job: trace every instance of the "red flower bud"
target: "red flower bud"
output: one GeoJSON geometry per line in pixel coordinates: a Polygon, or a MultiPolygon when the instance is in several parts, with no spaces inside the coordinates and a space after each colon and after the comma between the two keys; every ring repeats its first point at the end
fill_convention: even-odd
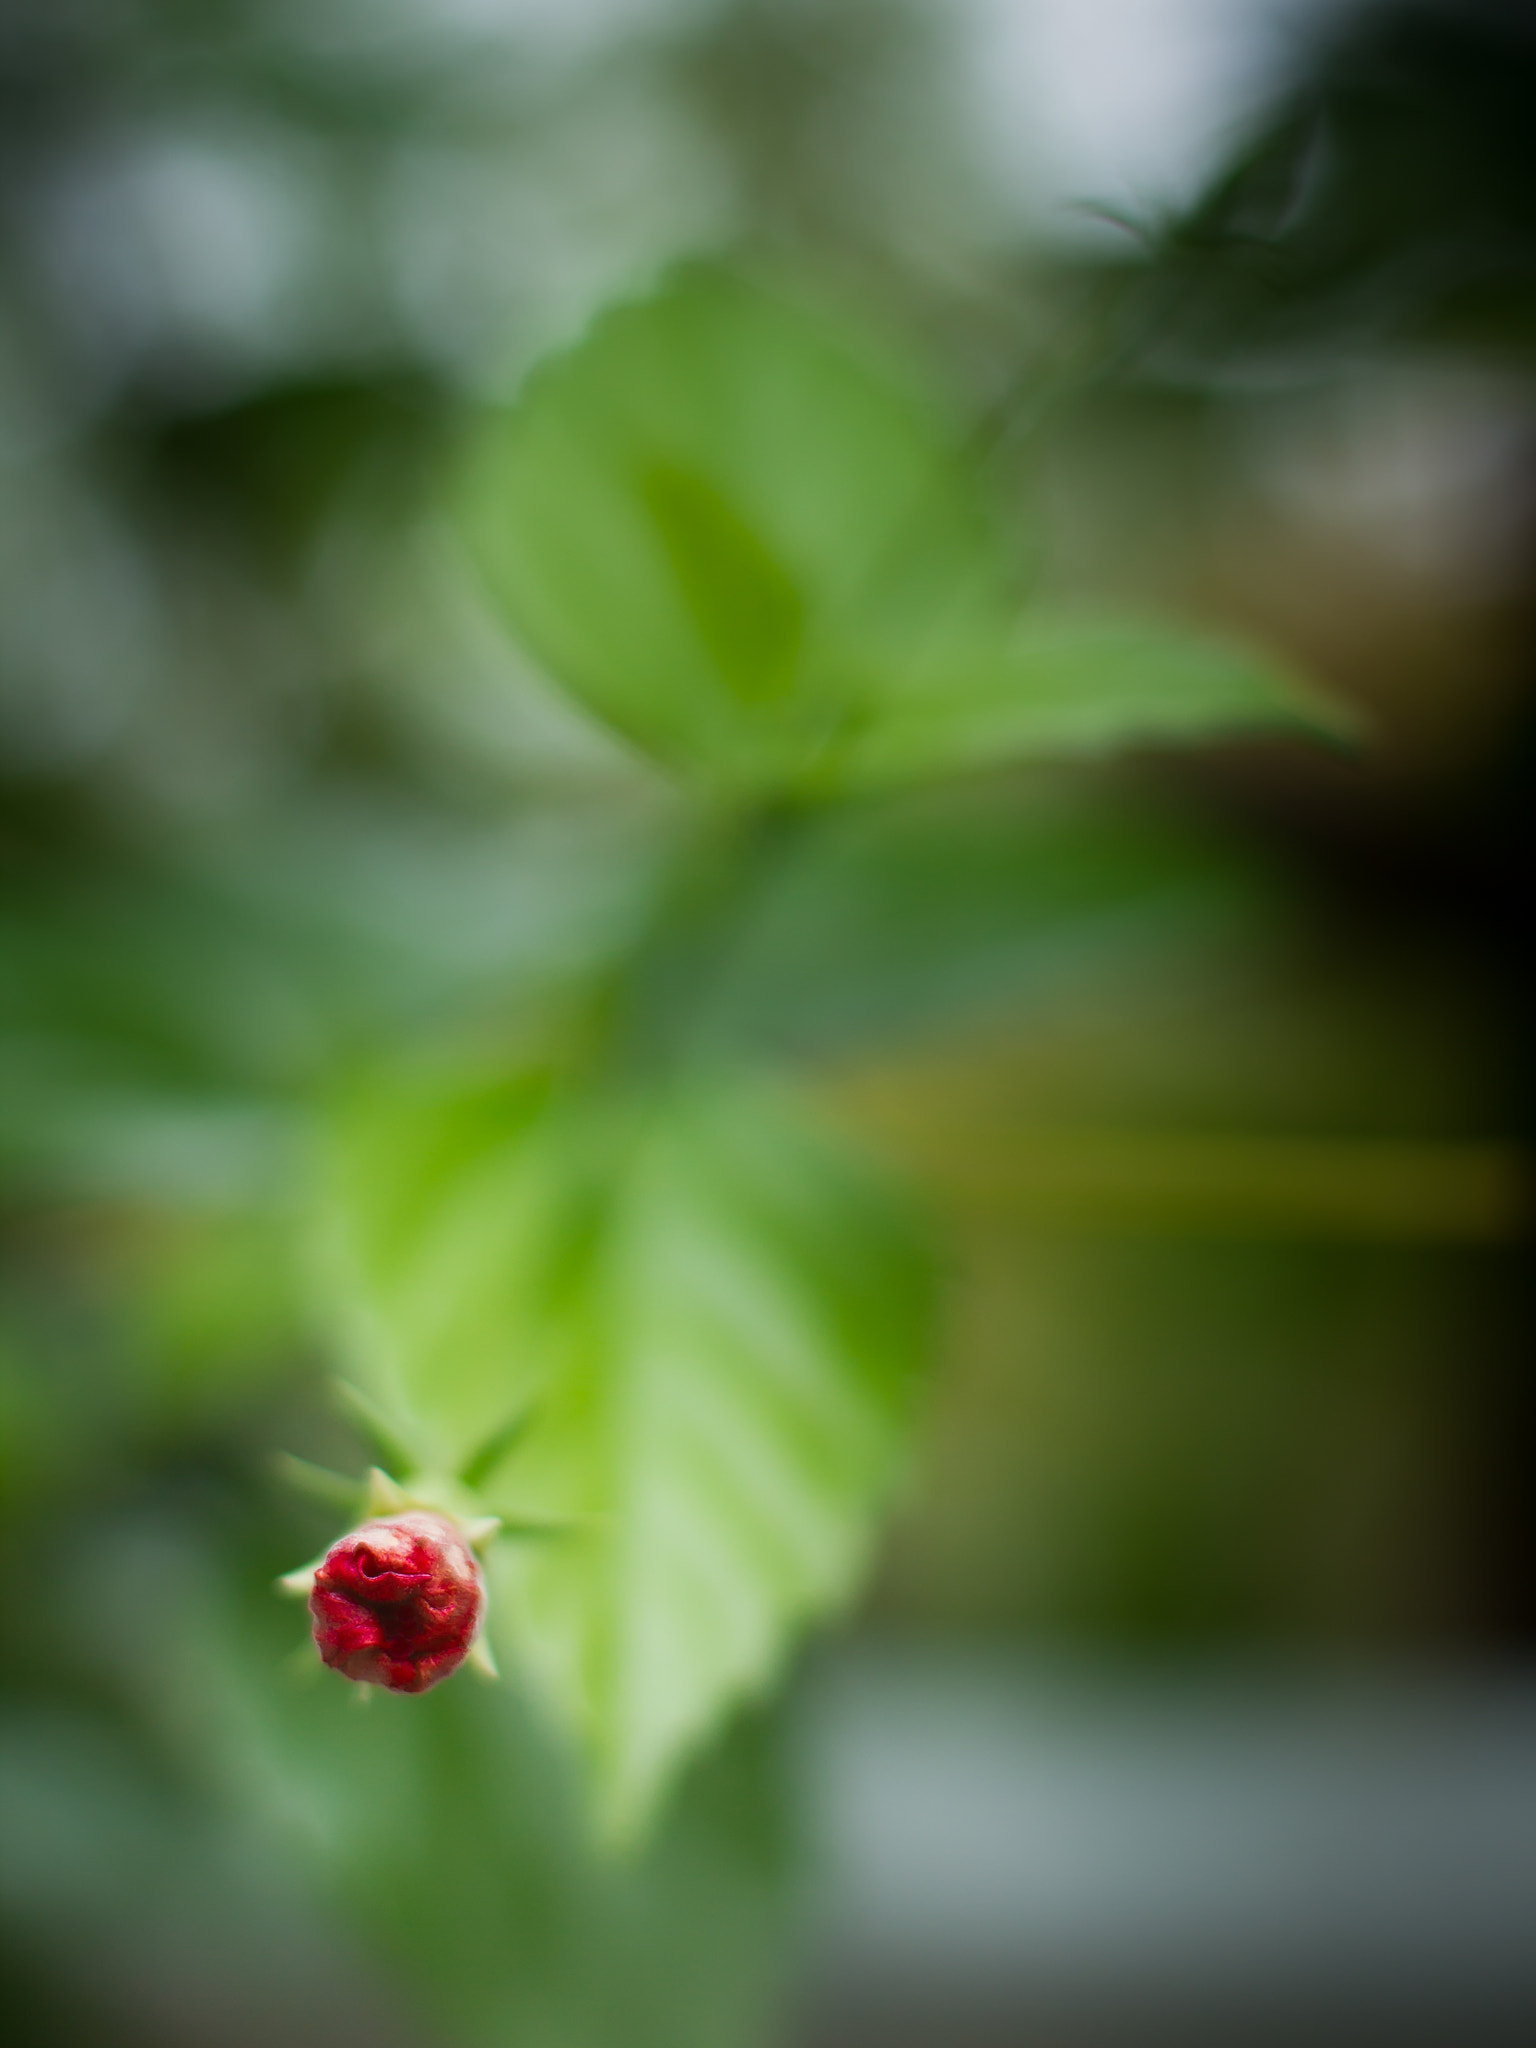
{"type": "Polygon", "coordinates": [[[325,1664],[348,1678],[405,1693],[423,1692],[454,1671],[472,1649],[484,1611],[484,1593],[480,1570],[464,1534],[453,1522],[438,1514],[413,1510],[366,1522],[337,1541],[316,1568],[309,1602],[315,1643],[325,1664]]]}

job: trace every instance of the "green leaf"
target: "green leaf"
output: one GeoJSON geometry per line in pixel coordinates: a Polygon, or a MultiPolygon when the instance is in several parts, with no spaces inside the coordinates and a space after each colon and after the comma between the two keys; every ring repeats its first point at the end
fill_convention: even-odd
{"type": "Polygon", "coordinates": [[[1267,872],[1245,862],[1222,839],[1082,778],[1051,778],[1032,786],[1024,803],[1014,780],[923,783],[877,800],[824,806],[808,818],[737,919],[733,943],[705,1000],[690,988],[695,1027],[740,1055],[823,1058],[974,1027],[987,1017],[1023,1018],[1038,1003],[1160,961],[1196,960],[1264,917],[1272,891],[1267,872]]]}
{"type": "Polygon", "coordinates": [[[869,340],[800,303],[731,273],[697,267],[674,277],[653,299],[608,313],[575,349],[535,373],[514,411],[487,421],[469,449],[457,501],[463,534],[512,625],[559,681],[643,748],[669,764],[730,782],[772,786],[797,777],[848,715],[851,678],[879,672],[878,651],[906,649],[998,617],[1001,582],[990,524],[947,424],[869,340]]]}
{"type": "Polygon", "coordinates": [[[1034,756],[1086,755],[1133,744],[1179,741],[1286,727],[1342,739],[1351,735],[1355,724],[1347,710],[1299,680],[1270,655],[1172,626],[1112,619],[1060,618],[1033,613],[1007,641],[909,663],[872,704],[867,723],[843,755],[844,779],[855,785],[895,783],[1034,756]]]}
{"type": "Polygon", "coordinates": [[[556,678],[637,744],[663,761],[738,788],[861,786],[938,775],[1024,755],[1075,753],[1278,725],[1338,735],[1349,722],[1270,658],[1156,624],[1019,616],[1002,563],[1001,532],[977,473],[936,411],[867,342],[787,299],[731,273],[694,268],[647,301],[608,314],[575,349],[534,375],[520,404],[475,437],[458,498],[462,529],[506,615],[556,678]]]}
{"type": "Polygon", "coordinates": [[[791,684],[803,630],[803,604],[795,582],[721,492],[701,476],[660,463],[644,478],[644,495],[680,593],[710,657],[724,681],[745,704],[779,695],[791,684]]]}
{"type": "Polygon", "coordinates": [[[439,1468],[460,1469],[511,1415],[528,1414],[483,1498],[511,1518],[562,1524],[570,1533],[497,1545],[492,1616],[502,1654],[531,1670],[587,1752],[603,1824],[621,1837],[641,1826],[674,1766],[734,1702],[770,1678],[793,1631],[842,1600],[855,1582],[901,1455],[912,1394],[929,1339],[931,1276],[923,1250],[888,1194],[778,1093],[746,1080],[698,1080],[650,1094],[582,1092],[530,1077],[500,1085],[381,1088],[352,1102],[336,1135],[329,1185],[333,1281],[354,1377],[439,1468]]]}
{"type": "Polygon", "coordinates": [[[440,1477],[462,1471],[524,1408],[546,1372],[560,1301],[546,1298],[564,1265],[578,1257],[587,1189],[583,1151],[574,1111],[555,1121],[549,1114],[551,1084],[543,1074],[520,1074],[486,1086],[449,1090],[431,1082],[361,1085],[341,1108],[324,1162],[320,1270],[345,1351],[345,1376],[379,1417],[379,1427],[412,1453],[416,1470],[440,1477]]]}

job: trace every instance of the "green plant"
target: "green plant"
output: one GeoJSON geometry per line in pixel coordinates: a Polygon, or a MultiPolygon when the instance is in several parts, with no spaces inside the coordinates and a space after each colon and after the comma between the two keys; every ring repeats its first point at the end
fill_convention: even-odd
{"type": "Polygon", "coordinates": [[[681,1760],[736,1702],[767,1683],[797,1632],[849,1595],[899,1471],[931,1338],[935,1272],[915,1206],[821,1126],[785,1071],[756,1057],[719,1020],[744,924],[810,835],[893,791],[1018,761],[1280,725],[1338,733],[1339,712],[1264,656],[1145,621],[1059,615],[1020,600],[978,455],[883,348],[839,318],[761,279],[700,267],[609,316],[469,435],[454,500],[458,527],[505,619],[553,683],[671,779],[669,854],[630,929],[596,962],[517,1016],[442,1023],[350,1079],[328,1122],[321,1168],[321,1297],[353,1403],[414,1498],[504,1523],[489,1560],[490,1624],[501,1659],[530,1674],[582,1745],[604,1829],[619,1839],[641,1830],[681,1760]]]}

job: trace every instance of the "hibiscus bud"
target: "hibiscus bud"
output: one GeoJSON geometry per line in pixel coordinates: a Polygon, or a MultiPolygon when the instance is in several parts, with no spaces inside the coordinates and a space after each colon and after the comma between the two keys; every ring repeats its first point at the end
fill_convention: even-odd
{"type": "Polygon", "coordinates": [[[443,1515],[414,1509],[368,1521],[336,1541],[315,1569],[309,1599],[315,1643],[325,1664],[350,1679],[405,1693],[421,1693],[452,1673],[474,1648],[485,1605],[481,1573],[464,1530],[443,1515]]]}

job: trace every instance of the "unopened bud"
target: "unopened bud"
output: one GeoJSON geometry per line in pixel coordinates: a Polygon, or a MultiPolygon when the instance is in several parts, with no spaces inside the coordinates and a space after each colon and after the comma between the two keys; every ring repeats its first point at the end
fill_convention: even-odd
{"type": "Polygon", "coordinates": [[[452,1673],[473,1649],[484,1611],[484,1581],[466,1535],[454,1521],[427,1510],[409,1510],[366,1522],[337,1541],[315,1569],[309,1599],[315,1642],[324,1663],[348,1678],[398,1692],[421,1693],[452,1673]]]}

